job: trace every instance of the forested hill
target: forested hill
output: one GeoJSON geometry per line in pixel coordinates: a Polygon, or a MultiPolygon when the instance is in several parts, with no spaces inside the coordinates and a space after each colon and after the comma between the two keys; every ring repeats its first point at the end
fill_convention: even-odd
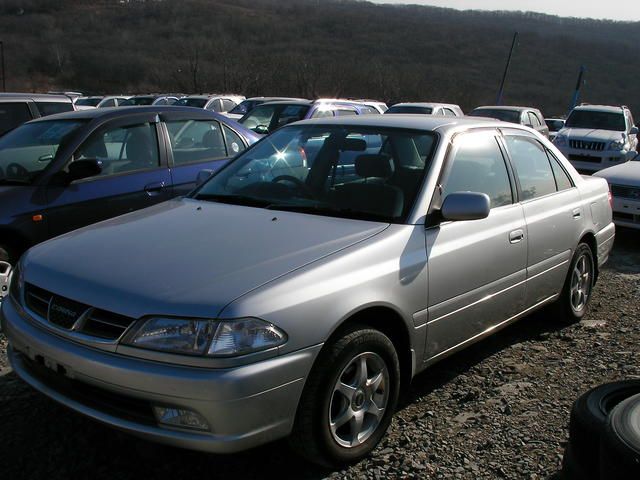
{"type": "Polygon", "coordinates": [[[520,41],[515,52],[505,94],[505,103],[535,105],[548,114],[563,113],[569,103],[581,63],[587,67],[583,101],[628,104],[640,115],[640,23],[568,19],[529,13],[469,12],[422,6],[394,6],[347,0],[102,0],[1,0],[0,5],[0,40],[4,42],[8,90],[45,90],[62,88],[101,93],[161,91],[185,92],[224,91],[264,95],[373,97],[389,101],[410,100],[448,101],[461,104],[465,109],[494,101],[514,31],[520,31],[520,41]]]}

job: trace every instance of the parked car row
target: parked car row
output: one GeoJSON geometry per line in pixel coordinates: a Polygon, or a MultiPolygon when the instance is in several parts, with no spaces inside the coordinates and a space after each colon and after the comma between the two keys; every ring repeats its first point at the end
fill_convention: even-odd
{"type": "Polygon", "coordinates": [[[8,356],[16,375],[51,398],[89,417],[132,434],[169,445],[228,454],[289,436],[292,448],[311,461],[334,468],[366,457],[385,436],[401,394],[419,372],[542,307],[553,307],[568,322],[585,316],[602,265],[607,261],[615,236],[609,189],[604,178],[581,176],[545,134],[522,125],[524,112],[512,123],[491,119],[453,115],[382,114],[371,101],[322,99],[266,101],[249,110],[238,122],[202,108],[155,106],[86,110],[33,120],[0,137],[0,239],[9,239],[0,260],[14,264],[8,293],[0,307],[0,324],[9,341],[8,356]]]}

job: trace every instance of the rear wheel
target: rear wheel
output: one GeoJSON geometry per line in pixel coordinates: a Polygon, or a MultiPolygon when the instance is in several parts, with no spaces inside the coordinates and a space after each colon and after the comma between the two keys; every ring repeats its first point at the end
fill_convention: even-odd
{"type": "Polygon", "coordinates": [[[558,304],[561,310],[561,314],[569,321],[579,321],[585,314],[590,300],[595,278],[595,267],[593,255],[590,247],[585,243],[580,243],[575,251],[562,293],[558,304]]]}
{"type": "Polygon", "coordinates": [[[400,371],[397,353],[390,339],[379,331],[365,327],[352,327],[344,332],[341,337],[323,349],[308,379],[299,405],[291,443],[292,448],[308,460],[330,468],[357,461],[368,455],[383,437],[391,421],[397,402],[400,383],[400,371]]]}

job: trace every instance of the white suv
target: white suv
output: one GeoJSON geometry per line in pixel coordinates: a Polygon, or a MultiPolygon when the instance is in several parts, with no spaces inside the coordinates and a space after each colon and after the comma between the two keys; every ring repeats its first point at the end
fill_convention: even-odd
{"type": "Polygon", "coordinates": [[[555,146],[568,158],[575,168],[584,173],[590,173],[625,162],[633,158],[636,154],[638,129],[635,125],[630,110],[625,106],[617,106],[587,105],[583,104],[573,109],[566,121],[565,127],[558,132],[554,140],[555,146]]]}

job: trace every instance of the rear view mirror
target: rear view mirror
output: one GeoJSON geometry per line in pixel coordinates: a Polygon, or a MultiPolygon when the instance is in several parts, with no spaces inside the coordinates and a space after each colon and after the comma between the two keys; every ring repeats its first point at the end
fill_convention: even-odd
{"type": "Polygon", "coordinates": [[[342,142],[340,148],[341,151],[351,151],[360,152],[365,151],[367,147],[367,143],[364,139],[354,138],[345,138],[342,142]]]}
{"type": "Polygon", "coordinates": [[[631,128],[629,134],[632,135],[637,135],[639,131],[638,127],[636,126],[635,126],[631,128]]]}
{"type": "Polygon", "coordinates": [[[96,176],[102,173],[102,162],[94,158],[87,158],[74,161],[68,165],[69,174],[68,178],[70,183],[74,181],[91,177],[96,176]]]}
{"type": "Polygon", "coordinates": [[[487,194],[475,192],[456,192],[451,194],[447,195],[442,205],[441,212],[443,219],[451,221],[459,221],[478,220],[488,217],[490,210],[490,200],[487,194]]]}
{"type": "Polygon", "coordinates": [[[209,169],[204,169],[199,172],[197,176],[196,182],[196,186],[199,186],[203,184],[207,181],[213,176],[214,172],[213,170],[209,169]]]}

